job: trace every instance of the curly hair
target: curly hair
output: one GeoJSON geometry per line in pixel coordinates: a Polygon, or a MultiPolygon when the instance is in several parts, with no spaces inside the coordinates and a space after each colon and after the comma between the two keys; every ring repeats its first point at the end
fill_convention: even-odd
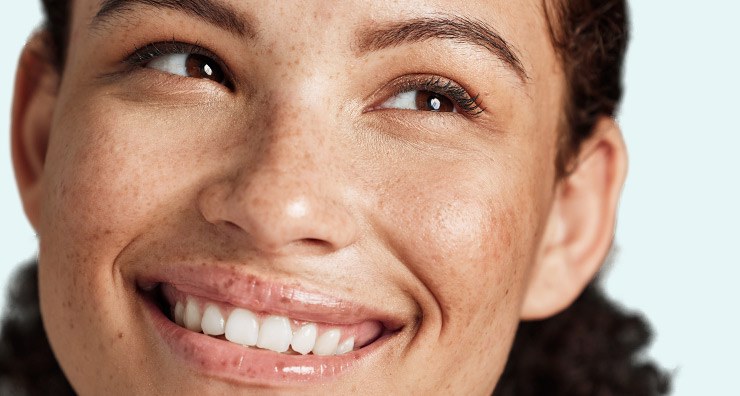
{"type": "Polygon", "coordinates": [[[670,387],[669,377],[653,363],[639,358],[651,339],[651,331],[644,318],[638,314],[626,312],[606,297],[600,287],[592,283],[579,297],[571,307],[550,319],[534,322],[525,322],[520,325],[509,360],[493,396],[568,395],[575,396],[598,395],[608,396],[617,395],[647,396],[668,394],[670,387]]]}
{"type": "Polygon", "coordinates": [[[0,395],[57,395],[62,396],[75,394],[54,357],[43,327],[40,311],[38,285],[37,265],[34,263],[20,268],[11,281],[0,334],[0,395]]]}
{"type": "MultiPolygon", "coordinates": [[[[652,337],[649,326],[640,315],[627,312],[606,297],[595,280],[567,310],[549,319],[521,323],[505,369],[493,396],[564,395],[616,395],[649,396],[668,394],[670,388],[669,377],[655,364],[639,358],[652,337]]],[[[628,17],[626,0],[543,0],[553,45],[560,59],[567,85],[560,124],[560,148],[556,164],[560,176],[568,172],[568,161],[590,135],[599,117],[615,115],[622,96],[622,71],[628,39],[628,17]]],[[[38,297],[37,265],[33,263],[21,269],[17,274],[9,295],[8,307],[2,325],[0,344],[0,394],[29,395],[43,394],[74,395],[51,350],[42,325],[38,297]]],[[[64,68],[70,21],[70,0],[42,0],[46,14],[46,29],[49,47],[59,70],[64,68]]]]}
{"type": "Polygon", "coordinates": [[[556,165],[560,174],[567,173],[569,161],[578,150],[582,142],[590,137],[599,118],[605,116],[613,117],[616,113],[623,94],[622,77],[625,56],[629,39],[629,21],[626,0],[543,0],[544,9],[549,24],[552,44],[560,58],[565,77],[567,89],[561,121],[560,144],[556,165]]]}

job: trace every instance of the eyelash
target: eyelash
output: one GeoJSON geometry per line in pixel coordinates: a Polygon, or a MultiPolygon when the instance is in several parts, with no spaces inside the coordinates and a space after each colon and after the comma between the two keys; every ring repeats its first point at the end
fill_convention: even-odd
{"type": "MultiPolygon", "coordinates": [[[[424,82],[417,79],[403,81],[397,85],[393,96],[414,90],[425,90],[448,97],[465,113],[471,116],[478,116],[486,111],[479,99],[479,94],[472,96],[461,86],[449,79],[437,76],[429,76],[424,82]]],[[[126,58],[125,63],[135,67],[143,67],[157,57],[180,53],[187,53],[205,56],[213,59],[227,75],[227,88],[233,90],[234,84],[228,69],[217,55],[196,44],[190,44],[172,40],[173,41],[151,43],[143,47],[138,47],[126,58]]]]}
{"type": "Polygon", "coordinates": [[[447,97],[453,101],[462,111],[471,116],[478,116],[483,113],[485,109],[479,99],[479,94],[472,96],[467,92],[467,90],[453,81],[439,76],[430,76],[421,82],[418,78],[410,80],[402,81],[395,89],[393,96],[414,90],[423,90],[433,92],[447,97]]]}
{"type": "Polygon", "coordinates": [[[233,90],[234,85],[232,81],[231,75],[228,69],[218,56],[206,49],[196,44],[190,44],[172,40],[172,41],[152,43],[142,47],[138,47],[126,58],[124,62],[129,65],[135,67],[143,67],[156,58],[163,56],[182,53],[187,53],[197,55],[201,55],[213,59],[223,71],[225,73],[227,82],[226,87],[233,90]]]}

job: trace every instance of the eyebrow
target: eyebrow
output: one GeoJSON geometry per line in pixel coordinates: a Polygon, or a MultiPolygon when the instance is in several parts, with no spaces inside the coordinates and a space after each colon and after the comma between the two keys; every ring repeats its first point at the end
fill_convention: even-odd
{"type": "MultiPolygon", "coordinates": [[[[433,39],[452,40],[456,42],[478,46],[487,49],[506,64],[525,83],[529,77],[518,55],[518,51],[489,25],[481,21],[465,17],[441,15],[432,17],[419,18],[398,22],[384,23],[370,29],[361,29],[357,35],[357,44],[360,51],[364,53],[414,42],[420,42],[433,39]]],[[[192,15],[227,31],[252,38],[257,37],[254,27],[249,18],[227,5],[213,0],[104,0],[98,12],[93,19],[92,26],[98,26],[106,21],[135,11],[135,6],[147,6],[174,10],[192,15]]]]}
{"type": "Polygon", "coordinates": [[[434,39],[451,40],[459,43],[470,44],[484,48],[491,52],[502,61],[525,83],[529,78],[514,46],[508,42],[490,26],[481,21],[463,17],[442,15],[433,17],[411,19],[407,21],[384,23],[377,27],[365,28],[358,32],[358,39],[357,46],[361,52],[368,52],[415,42],[420,42],[434,39]]]}
{"type": "Polygon", "coordinates": [[[146,6],[163,9],[170,9],[191,15],[227,31],[243,36],[252,37],[256,36],[254,29],[248,18],[229,6],[220,2],[209,0],[103,0],[99,12],[93,18],[91,26],[96,27],[111,19],[118,17],[123,17],[127,14],[135,11],[137,6],[146,6]]]}

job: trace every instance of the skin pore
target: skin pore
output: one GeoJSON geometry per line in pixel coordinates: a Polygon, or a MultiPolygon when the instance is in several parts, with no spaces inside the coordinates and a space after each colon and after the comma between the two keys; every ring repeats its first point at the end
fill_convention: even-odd
{"type": "Polygon", "coordinates": [[[13,116],[13,152],[19,186],[27,214],[40,238],[39,272],[42,314],[51,345],[67,377],[79,394],[132,393],[221,394],[240,391],[303,391],[316,393],[489,394],[503,369],[519,320],[549,317],[569,305],[596,273],[611,244],[617,200],[627,166],[620,132],[612,119],[601,119],[592,138],[585,142],[566,177],[556,177],[557,145],[565,85],[541,1],[389,2],[304,2],[299,6],[237,0],[219,0],[231,24],[197,17],[197,12],[136,2],[99,19],[100,1],[75,0],[68,58],[62,77],[49,64],[42,37],[33,38],[21,57],[13,116]],[[400,328],[342,375],[319,383],[256,384],[204,374],[171,354],[154,330],[139,289],[143,278],[179,266],[197,266],[302,287],[377,309],[401,322],[400,328]],[[503,39],[491,48],[467,37],[423,34],[423,27],[443,23],[475,22],[503,39]],[[179,76],[162,60],[184,52],[197,54],[191,72],[206,72],[194,77],[179,76]],[[408,100],[410,91],[427,100],[432,89],[438,101],[408,100]],[[437,104],[457,112],[429,112],[437,104]]]}

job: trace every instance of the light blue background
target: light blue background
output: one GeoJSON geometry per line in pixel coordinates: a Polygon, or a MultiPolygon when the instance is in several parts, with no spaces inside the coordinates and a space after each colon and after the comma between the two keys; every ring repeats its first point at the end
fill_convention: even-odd
{"type": "MultiPolygon", "coordinates": [[[[628,59],[626,78],[627,91],[620,118],[631,156],[631,171],[623,196],[617,233],[619,256],[606,277],[608,291],[628,307],[641,310],[650,318],[658,334],[650,352],[662,365],[675,370],[675,395],[736,395],[740,349],[740,322],[738,318],[740,263],[737,246],[740,220],[740,129],[738,125],[740,84],[740,21],[740,3],[724,0],[698,2],[677,0],[632,0],[633,40],[628,59]]],[[[0,282],[5,283],[16,264],[34,256],[36,239],[23,214],[15,188],[9,153],[9,139],[6,134],[0,141],[0,282]]],[[[0,124],[8,131],[13,77],[18,55],[28,35],[42,18],[37,0],[22,0],[5,3],[0,21],[0,124]]]]}

